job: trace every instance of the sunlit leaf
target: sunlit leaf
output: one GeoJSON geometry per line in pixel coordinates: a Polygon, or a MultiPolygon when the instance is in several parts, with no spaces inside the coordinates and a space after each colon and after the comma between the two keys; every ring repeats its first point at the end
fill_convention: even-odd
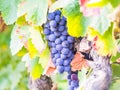
{"type": "Polygon", "coordinates": [[[101,9],[100,15],[95,16],[91,19],[93,19],[90,25],[92,27],[97,30],[102,34],[104,34],[107,29],[108,31],[108,29],[110,25],[110,21],[108,17],[109,12],[110,14],[110,9],[107,8],[109,7],[105,7],[101,9]]]}
{"type": "Polygon", "coordinates": [[[113,7],[118,7],[116,6],[120,5],[120,0],[108,0],[111,4],[113,7]]]}
{"type": "Polygon", "coordinates": [[[45,42],[44,43],[43,38],[40,32],[40,28],[38,27],[32,27],[30,31],[31,32],[30,36],[32,40],[32,42],[37,50],[38,50],[40,54],[41,54],[46,47],[45,42]]]}
{"type": "Polygon", "coordinates": [[[20,38],[18,38],[18,37],[15,30],[16,30],[17,26],[15,25],[11,35],[11,38],[10,47],[12,55],[14,55],[18,53],[22,48],[23,46],[23,42],[22,44],[20,38]]]}
{"type": "Polygon", "coordinates": [[[40,55],[39,63],[41,64],[44,69],[47,65],[48,63],[48,62],[51,58],[50,51],[48,46],[46,46],[46,48],[40,55]]]}
{"type": "Polygon", "coordinates": [[[102,35],[96,30],[92,28],[89,28],[88,35],[88,39],[94,41],[94,38],[97,37],[97,40],[95,42],[95,47],[100,55],[106,56],[107,55],[116,55],[117,49],[116,43],[113,35],[113,30],[112,32],[113,25],[111,25],[111,27],[102,35]]]}
{"type": "Polygon", "coordinates": [[[72,0],[59,0],[57,1],[51,5],[50,9],[48,10],[51,12],[55,11],[57,9],[62,8],[68,5],[72,0]]]}
{"type": "Polygon", "coordinates": [[[79,2],[78,1],[74,1],[74,0],[64,8],[63,9],[63,15],[67,18],[67,22],[68,32],[70,35],[75,37],[84,36],[86,34],[87,26],[88,26],[90,22],[88,18],[87,20],[86,18],[82,16],[82,13],[80,13],[80,9],[79,2]]]}
{"type": "Polygon", "coordinates": [[[112,62],[116,62],[119,57],[120,59],[120,53],[117,53],[116,56],[112,56],[111,59],[112,62]]]}
{"type": "Polygon", "coordinates": [[[0,0],[0,9],[2,16],[4,20],[7,25],[12,24],[16,21],[17,17],[17,0],[0,0]]]}
{"type": "Polygon", "coordinates": [[[42,74],[43,70],[42,66],[39,64],[39,58],[37,57],[35,58],[30,61],[31,63],[30,62],[31,66],[30,75],[32,78],[32,79],[36,80],[34,79],[40,78],[41,74],[42,74]]]}

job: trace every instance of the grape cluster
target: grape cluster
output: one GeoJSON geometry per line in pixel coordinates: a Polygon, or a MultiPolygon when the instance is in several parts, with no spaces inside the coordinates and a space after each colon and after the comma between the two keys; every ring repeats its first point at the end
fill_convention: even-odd
{"type": "Polygon", "coordinates": [[[70,63],[74,55],[73,45],[74,39],[73,37],[68,35],[67,31],[66,22],[66,18],[63,16],[62,16],[60,11],[58,10],[54,11],[56,12],[48,13],[48,18],[47,16],[48,21],[47,22],[44,26],[44,33],[46,36],[47,41],[48,39],[48,44],[50,48],[51,52],[51,54],[53,62],[55,65],[59,73],[67,72],[71,71],[70,63]]]}
{"type": "Polygon", "coordinates": [[[67,80],[68,78],[69,90],[75,90],[75,87],[76,89],[79,85],[78,74],[77,70],[76,72],[70,72],[68,75],[67,80]]]}

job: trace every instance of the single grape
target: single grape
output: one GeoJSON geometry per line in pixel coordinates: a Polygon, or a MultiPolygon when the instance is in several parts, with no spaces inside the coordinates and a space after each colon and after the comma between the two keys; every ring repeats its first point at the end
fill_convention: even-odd
{"type": "Polygon", "coordinates": [[[78,80],[78,78],[77,74],[72,74],[71,77],[72,80],[78,80]]]}
{"type": "Polygon", "coordinates": [[[80,86],[79,85],[79,81],[77,80],[72,80],[71,82],[71,86],[76,87],[80,86]]]}
{"type": "Polygon", "coordinates": [[[74,87],[70,86],[69,89],[70,90],[74,90],[74,87]]]}
{"type": "Polygon", "coordinates": [[[51,48],[52,45],[52,42],[48,42],[48,44],[51,48]]]}
{"type": "Polygon", "coordinates": [[[58,22],[60,22],[60,16],[58,15],[55,16],[55,21],[58,22]]]}
{"type": "Polygon", "coordinates": [[[57,53],[57,50],[55,48],[51,48],[51,53],[53,54],[57,53]]]}
{"type": "Polygon", "coordinates": [[[69,53],[69,49],[67,48],[63,48],[61,51],[62,54],[68,54],[69,53]]]}
{"type": "Polygon", "coordinates": [[[74,38],[70,36],[68,36],[67,39],[69,43],[73,43],[74,42],[74,38]]]}
{"type": "Polygon", "coordinates": [[[64,67],[62,66],[57,66],[57,69],[59,73],[63,73],[64,71],[64,67]]]}
{"type": "Polygon", "coordinates": [[[63,41],[67,39],[67,37],[65,36],[60,36],[60,39],[63,41]]]}
{"type": "Polygon", "coordinates": [[[63,45],[60,44],[56,45],[56,49],[59,51],[60,50],[62,50],[62,46],[63,45]]]}
{"type": "Polygon", "coordinates": [[[57,37],[61,35],[61,33],[56,31],[55,33],[54,31],[55,36],[57,36],[57,37]]]}
{"type": "Polygon", "coordinates": [[[55,41],[56,37],[54,34],[50,34],[52,35],[49,35],[49,40],[51,41],[55,41]]]}
{"type": "Polygon", "coordinates": [[[67,40],[66,40],[62,42],[62,46],[65,47],[69,47],[69,44],[67,40]]]}
{"type": "Polygon", "coordinates": [[[62,59],[66,59],[67,56],[63,54],[61,54],[61,57],[62,59]]]}
{"type": "Polygon", "coordinates": [[[49,21],[50,20],[53,20],[55,17],[55,13],[49,13],[47,17],[49,21]]]}
{"type": "Polygon", "coordinates": [[[58,29],[58,31],[64,31],[65,27],[63,26],[59,26],[58,29]]]}
{"type": "Polygon", "coordinates": [[[60,54],[58,53],[53,56],[56,58],[60,58],[60,54]]]}
{"type": "Polygon", "coordinates": [[[56,60],[56,64],[59,65],[63,65],[63,59],[59,58],[56,60]]]}
{"type": "Polygon", "coordinates": [[[67,55],[67,57],[71,57],[72,53],[73,54],[71,50],[67,55]]]}
{"type": "Polygon", "coordinates": [[[70,64],[70,60],[68,59],[64,60],[64,61],[63,65],[66,66],[70,64]]]}
{"type": "Polygon", "coordinates": [[[50,34],[50,30],[46,28],[44,30],[44,34],[49,35],[50,34]]]}
{"type": "Polygon", "coordinates": [[[56,10],[55,13],[57,15],[61,15],[61,11],[60,10],[56,10]]]}
{"type": "Polygon", "coordinates": [[[50,21],[50,26],[53,27],[57,27],[57,22],[55,20],[51,20],[53,21],[50,21]]]}
{"type": "Polygon", "coordinates": [[[62,35],[68,35],[66,28],[62,33],[62,35]]]}
{"type": "Polygon", "coordinates": [[[53,41],[52,43],[52,47],[55,47],[56,45],[53,41]]]}
{"type": "MultiPolygon", "coordinates": [[[[61,19],[61,22],[60,20],[59,25],[65,25],[66,24],[66,20],[65,19],[61,19]]],[[[62,16],[62,18],[63,18],[63,17],[62,16]]]]}
{"type": "Polygon", "coordinates": [[[57,31],[57,28],[51,26],[50,28],[51,30],[51,31],[55,32],[53,31],[57,31]]]}
{"type": "Polygon", "coordinates": [[[55,41],[55,44],[60,44],[62,42],[61,39],[57,38],[55,41]]]}
{"type": "Polygon", "coordinates": [[[66,72],[69,72],[71,69],[69,65],[67,66],[65,66],[64,69],[66,72]]]}

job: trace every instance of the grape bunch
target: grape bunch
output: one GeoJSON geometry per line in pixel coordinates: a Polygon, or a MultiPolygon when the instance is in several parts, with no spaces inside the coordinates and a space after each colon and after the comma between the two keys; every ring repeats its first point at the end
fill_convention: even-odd
{"type": "Polygon", "coordinates": [[[75,87],[76,89],[79,85],[78,74],[77,70],[76,72],[70,72],[68,75],[67,80],[68,78],[69,90],[75,90],[75,87]]]}
{"type": "Polygon", "coordinates": [[[51,52],[51,54],[53,62],[55,65],[59,73],[68,72],[72,71],[71,70],[70,63],[73,58],[74,54],[74,53],[73,45],[74,39],[73,37],[68,35],[67,31],[66,22],[66,18],[63,16],[62,15],[60,11],[58,10],[54,11],[56,12],[48,13],[47,22],[44,26],[44,33],[46,36],[47,41],[48,39],[48,44],[50,48],[51,52]]]}

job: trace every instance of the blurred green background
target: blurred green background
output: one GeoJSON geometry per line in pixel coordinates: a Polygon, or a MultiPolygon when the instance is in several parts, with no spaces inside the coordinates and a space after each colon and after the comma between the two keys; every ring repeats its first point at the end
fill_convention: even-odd
{"type": "Polygon", "coordinates": [[[13,26],[9,26],[2,32],[0,32],[0,90],[28,90],[28,77],[26,68],[23,62],[21,62],[21,58],[17,56],[12,56],[9,48],[10,41],[10,37],[13,26]]]}

